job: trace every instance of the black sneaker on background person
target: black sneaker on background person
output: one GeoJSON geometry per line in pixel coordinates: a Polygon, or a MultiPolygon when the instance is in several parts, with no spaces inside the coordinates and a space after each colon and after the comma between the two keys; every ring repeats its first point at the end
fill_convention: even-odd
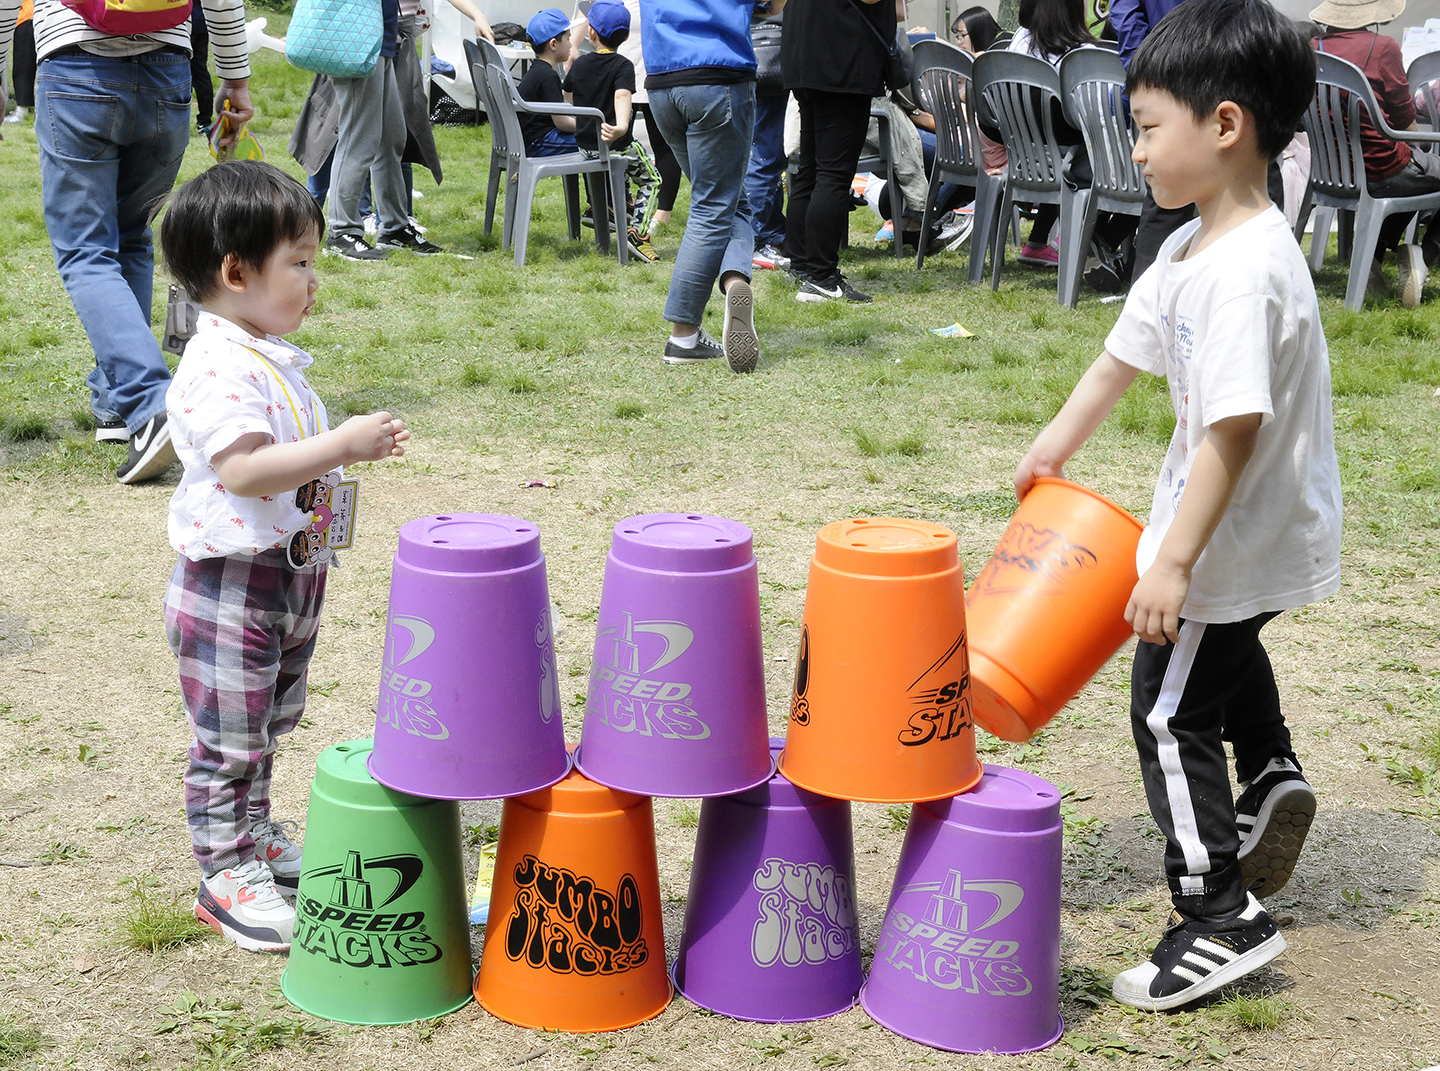
{"type": "Polygon", "coordinates": [[[130,435],[123,420],[116,419],[114,420],[96,421],[95,434],[95,442],[103,442],[124,443],[129,441],[130,435]]]}
{"type": "Polygon", "coordinates": [[[835,300],[844,300],[854,303],[870,303],[873,299],[871,295],[861,292],[850,285],[843,275],[837,275],[834,279],[826,283],[821,283],[809,277],[805,277],[796,295],[796,300],[805,303],[818,303],[835,300]]]}
{"type": "Polygon", "coordinates": [[[176,459],[166,416],[163,412],[150,419],[142,428],[129,438],[129,454],[126,463],[115,471],[120,484],[135,484],[156,478],[163,474],[176,459]]]}
{"type": "Polygon", "coordinates": [[[1117,974],[1111,990],[1117,1001],[1142,1010],[1161,1011],[1185,1005],[1259,968],[1286,950],[1286,942],[1264,908],[1252,894],[1246,894],[1246,906],[1230,918],[1218,920],[1191,919],[1172,909],[1168,927],[1146,963],[1117,974]]]}
{"type": "Polygon", "coordinates": [[[694,337],[696,341],[693,347],[686,348],[676,343],[673,338],[667,341],[662,357],[663,364],[678,365],[695,363],[724,358],[725,354],[721,346],[701,328],[694,337]]]}
{"type": "Polygon", "coordinates": [[[1123,292],[1129,284],[1123,252],[1112,248],[1098,240],[1091,240],[1090,254],[1085,265],[1083,277],[1087,285],[1102,293],[1114,294],[1123,292]]]}
{"type": "Polygon", "coordinates": [[[360,237],[355,235],[332,234],[325,242],[323,249],[326,254],[338,255],[350,260],[361,261],[382,260],[388,258],[389,252],[384,249],[373,248],[360,237]]]}
{"type": "Polygon", "coordinates": [[[1269,897],[1283,889],[1290,879],[1316,811],[1316,798],[1313,790],[1294,763],[1284,758],[1273,758],[1259,775],[1245,786],[1235,805],[1237,831],[1241,839],[1239,854],[1242,883],[1259,898],[1269,897]]]}
{"type": "Polygon", "coordinates": [[[375,249],[386,251],[406,249],[423,256],[433,255],[445,252],[443,247],[429,241],[412,228],[408,226],[397,231],[378,237],[375,249]]]}

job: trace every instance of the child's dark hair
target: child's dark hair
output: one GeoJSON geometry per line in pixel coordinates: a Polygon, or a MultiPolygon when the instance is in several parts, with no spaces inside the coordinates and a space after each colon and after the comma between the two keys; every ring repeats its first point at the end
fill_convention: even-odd
{"type": "Polygon", "coordinates": [[[608,36],[601,35],[597,33],[597,37],[601,45],[607,49],[612,50],[617,49],[619,45],[628,39],[630,32],[629,27],[617,30],[608,36]]]}
{"type": "Polygon", "coordinates": [[[557,35],[551,38],[537,42],[530,38],[528,32],[524,35],[526,40],[537,55],[542,52],[547,50],[553,42],[560,39],[563,35],[557,35]]]}
{"type": "Polygon", "coordinates": [[[194,300],[201,300],[218,290],[218,275],[228,254],[258,271],[283,241],[301,242],[313,229],[323,239],[325,218],[313,196],[301,184],[274,165],[256,161],[231,161],[218,164],[182,185],[171,198],[160,227],[160,241],[165,267],[194,300]]]}
{"type": "Polygon", "coordinates": [[[1127,68],[1127,93],[1144,87],[1166,92],[1189,109],[1198,121],[1210,116],[1222,101],[1232,101],[1250,112],[1255,119],[1257,147],[1264,157],[1273,161],[1287,145],[1315,92],[1316,65],[1312,49],[1293,24],[1265,0],[1186,0],[1166,15],[1146,38],[1127,68]]]}

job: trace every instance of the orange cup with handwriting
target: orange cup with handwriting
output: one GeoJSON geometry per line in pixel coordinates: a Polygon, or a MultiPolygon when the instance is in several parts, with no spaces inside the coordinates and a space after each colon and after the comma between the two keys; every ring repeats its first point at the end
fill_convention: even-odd
{"type": "Polygon", "coordinates": [[[1123,614],[1137,580],[1136,553],[1143,526],[1135,517],[1099,494],[1067,480],[1039,478],[1021,503],[992,557],[976,579],[967,597],[974,719],[985,730],[1008,741],[1026,741],[1064,707],[1133,633],[1123,614]]]}

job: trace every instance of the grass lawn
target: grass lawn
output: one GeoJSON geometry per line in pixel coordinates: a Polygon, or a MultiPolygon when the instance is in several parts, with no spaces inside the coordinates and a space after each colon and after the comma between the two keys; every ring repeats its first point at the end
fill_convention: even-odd
{"type": "MultiPolygon", "coordinates": [[[[1147,953],[1164,922],[1159,843],[1147,816],[1128,734],[1128,659],[1123,652],[1053,724],[1026,746],[980,739],[984,761],[1026,767],[1065,786],[1067,805],[1062,993],[1066,1040],[1027,1059],[951,1056],[893,1037],[857,1009],[820,1023],[774,1028],[711,1017],[678,998],[661,1018],[622,1034],[579,1038],[513,1029],[472,1006],[435,1024],[369,1029],[330,1026],[290,1010],[275,988],[284,960],[245,954],[180,924],[194,884],[178,784],[188,740],[157,604],[173,561],[163,533],[169,483],[119,489],[112,475],[123,454],[93,442],[85,386],[93,356],[54,269],[42,216],[35,140],[29,125],[5,127],[0,159],[0,863],[0,1008],[0,1067],[268,1066],[407,1067],[427,1058],[443,1066],[774,1067],[1106,1067],[1110,1066],[1421,1067],[1440,1062],[1440,615],[1437,414],[1440,409],[1440,302],[1343,311],[1344,269],[1332,255],[1316,281],[1332,362],[1336,432],[1345,496],[1345,587],[1333,600],[1283,616],[1265,632],[1302,758],[1320,794],[1321,814],[1291,886],[1271,903],[1292,951],[1218,1000],[1171,1016],[1141,1016],[1109,1001],[1108,978],[1147,953]]],[[[444,185],[418,170],[416,214],[452,256],[362,264],[322,257],[320,303],[295,342],[316,356],[312,379],[336,418],[384,407],[405,417],[416,437],[404,462],[356,467],[363,495],[356,548],[332,581],[306,718],[277,763],[276,807],[299,819],[317,752],[370,730],[395,532],[405,519],[450,510],[510,512],[538,522],[565,630],[557,645],[569,736],[577,738],[605,551],[615,521],[647,510],[701,510],[744,520],[757,535],[772,732],[783,732],[810,550],[819,525],[851,514],[919,516],[954,527],[968,575],[979,572],[1013,510],[1013,465],[1099,350],[1121,307],[1085,290],[1077,311],[1056,305],[1053,273],[1007,263],[1000,292],[966,285],[961,256],[932,257],[922,273],[873,245],[874,216],[857,211],[842,265],[873,305],[799,305],[787,276],[762,272],[755,285],[762,358],[755,374],[661,365],[662,309],[686,207],[655,237],[660,263],[619,265],[566,238],[559,182],[541,186],[525,269],[482,233],[488,130],[437,128],[444,185]],[[978,337],[938,339],[927,329],[959,321],[978,337]]],[[[1143,517],[1174,418],[1163,380],[1138,382],[1069,471],[1143,517]]],[[[877,805],[856,805],[857,877],[864,953],[873,954],[905,817],[877,805]]],[[[310,78],[268,51],[255,57],[256,134],[274,162],[303,177],[284,150],[310,78]]],[[[669,953],[679,937],[694,836],[694,803],[656,801],[669,953]]],[[[181,177],[211,162],[194,138],[181,177]]],[[[465,812],[478,831],[495,813],[478,804],[465,812]]],[[[163,321],[164,276],[157,272],[155,322],[163,321]]],[[[718,301],[705,327],[719,338],[718,301]]]]}

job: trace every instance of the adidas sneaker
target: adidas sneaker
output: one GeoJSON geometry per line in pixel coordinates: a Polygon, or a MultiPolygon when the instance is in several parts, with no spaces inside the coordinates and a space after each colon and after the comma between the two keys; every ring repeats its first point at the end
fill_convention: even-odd
{"type": "Polygon", "coordinates": [[[1248,889],[1261,882],[1253,891],[1259,899],[1271,896],[1283,889],[1290,879],[1316,811],[1316,798],[1313,790],[1297,767],[1286,758],[1273,758],[1260,775],[1245,786],[1236,804],[1236,827],[1242,842],[1238,854],[1241,867],[1241,880],[1248,889]]]}
{"type": "Polygon", "coordinates": [[[1148,962],[1120,973],[1113,982],[1112,993],[1117,1001],[1147,1011],[1163,1011],[1187,1004],[1259,968],[1286,950],[1286,942],[1267,912],[1253,895],[1247,894],[1246,907],[1233,917],[1217,921],[1190,919],[1172,910],[1170,924],[1148,962]]]}
{"type": "Polygon", "coordinates": [[[272,874],[277,889],[284,898],[293,899],[297,892],[301,869],[302,849],[290,840],[290,835],[298,833],[298,823],[290,820],[276,822],[268,817],[252,823],[251,832],[255,842],[256,859],[266,864],[272,874]]]}
{"type": "Polygon", "coordinates": [[[194,911],[195,916],[217,933],[248,951],[286,951],[291,947],[295,917],[295,910],[278,892],[270,870],[263,862],[253,859],[202,880],[198,890],[194,911]]]}

